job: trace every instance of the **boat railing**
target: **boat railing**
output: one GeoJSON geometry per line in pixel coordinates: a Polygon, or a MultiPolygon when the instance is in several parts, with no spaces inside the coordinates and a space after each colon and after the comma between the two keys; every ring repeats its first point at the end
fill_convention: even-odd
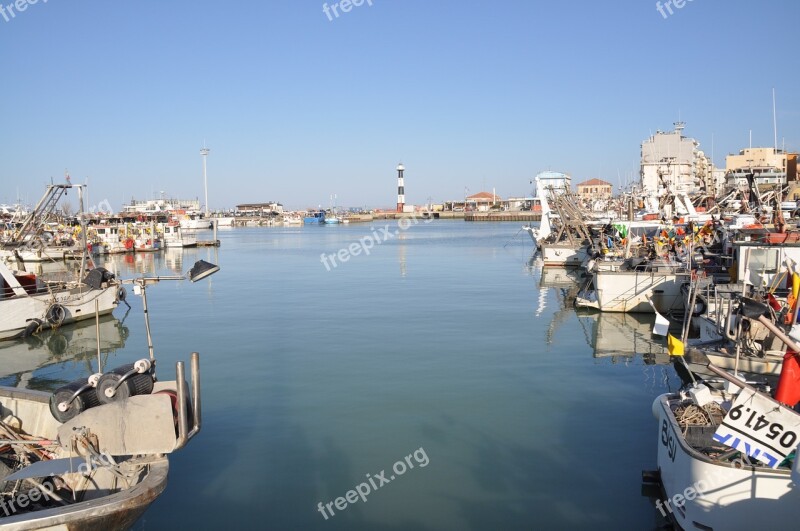
{"type": "Polygon", "coordinates": [[[191,401],[192,421],[192,426],[190,431],[188,413],[189,409],[188,396],[186,386],[184,362],[179,360],[176,364],[177,389],[178,407],[178,438],[176,443],[175,450],[180,449],[186,445],[188,441],[196,435],[201,430],[201,396],[199,370],[199,354],[196,352],[192,352],[190,362],[190,367],[192,391],[191,401]]]}

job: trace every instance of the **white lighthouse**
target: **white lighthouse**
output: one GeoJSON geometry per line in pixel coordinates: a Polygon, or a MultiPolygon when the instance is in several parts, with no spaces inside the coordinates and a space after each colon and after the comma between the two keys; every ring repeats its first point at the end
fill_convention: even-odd
{"type": "Polygon", "coordinates": [[[405,168],[401,162],[397,167],[398,177],[397,205],[396,213],[402,213],[404,209],[405,202],[404,185],[404,172],[405,168]]]}

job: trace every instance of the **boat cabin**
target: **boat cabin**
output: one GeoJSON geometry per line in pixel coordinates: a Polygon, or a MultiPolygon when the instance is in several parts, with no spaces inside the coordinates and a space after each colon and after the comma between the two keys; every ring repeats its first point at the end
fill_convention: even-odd
{"type": "Polygon", "coordinates": [[[0,263],[0,299],[4,299],[19,296],[24,296],[34,294],[39,290],[39,285],[35,274],[10,270],[5,264],[0,263]]]}

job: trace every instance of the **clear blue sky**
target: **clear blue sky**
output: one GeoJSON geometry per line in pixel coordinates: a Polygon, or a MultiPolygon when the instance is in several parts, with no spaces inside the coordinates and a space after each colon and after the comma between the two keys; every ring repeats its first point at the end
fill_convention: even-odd
{"type": "Polygon", "coordinates": [[[710,155],[713,134],[715,162],[724,166],[724,155],[746,147],[751,129],[754,145],[773,145],[772,88],[777,93],[779,142],[789,150],[800,150],[800,87],[796,33],[800,4],[795,0],[693,0],[664,19],[651,0],[560,1],[374,0],[329,21],[319,0],[226,1],[182,0],[159,1],[41,0],[7,22],[0,15],[0,202],[13,202],[17,195],[34,203],[51,177],[60,181],[68,168],[75,183],[89,179],[92,204],[107,198],[116,209],[133,196],[144,199],[162,191],[173,197],[202,197],[201,146],[207,141],[210,206],[219,209],[243,202],[275,200],[295,208],[327,203],[334,192],[340,205],[392,206],[395,201],[395,165],[405,163],[407,203],[448,200],[494,187],[501,196],[528,194],[530,179],[541,169],[570,172],[575,182],[596,176],[618,185],[618,176],[638,175],[640,143],[658,129],[669,130],[679,117],[710,155]]]}

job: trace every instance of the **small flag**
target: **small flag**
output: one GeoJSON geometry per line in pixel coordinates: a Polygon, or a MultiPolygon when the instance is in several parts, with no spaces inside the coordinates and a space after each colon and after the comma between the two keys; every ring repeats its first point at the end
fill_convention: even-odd
{"type": "Polygon", "coordinates": [[[684,344],[678,339],[671,334],[668,334],[668,351],[670,356],[684,356],[684,344]]]}
{"type": "Polygon", "coordinates": [[[656,313],[656,319],[652,331],[653,335],[665,336],[668,334],[669,324],[669,320],[657,312],[656,313]]]}
{"type": "Polygon", "coordinates": [[[656,316],[656,319],[652,331],[653,335],[667,336],[668,332],[669,324],[669,320],[658,312],[652,300],[648,296],[648,302],[652,308],[656,316]]]}

